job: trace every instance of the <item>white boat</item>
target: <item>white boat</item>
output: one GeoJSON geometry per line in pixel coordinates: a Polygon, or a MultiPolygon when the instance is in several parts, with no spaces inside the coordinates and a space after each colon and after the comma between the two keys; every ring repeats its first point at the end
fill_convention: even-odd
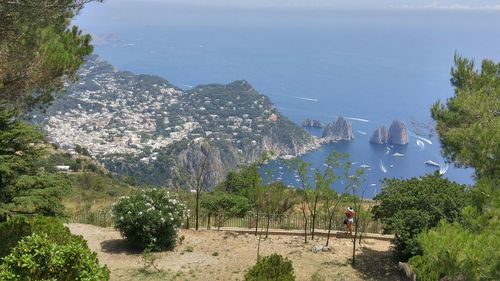
{"type": "Polygon", "coordinates": [[[372,183],[371,186],[376,186],[376,184],[374,183],[372,183]]]}
{"type": "Polygon", "coordinates": [[[371,167],[368,165],[361,165],[359,167],[361,168],[365,168],[366,169],[371,167]]]}
{"type": "Polygon", "coordinates": [[[405,155],[397,152],[392,155],[395,157],[404,157],[405,155]]]}
{"type": "Polygon", "coordinates": [[[391,164],[390,167],[391,168],[393,168],[395,166],[391,164]]]}
{"type": "Polygon", "coordinates": [[[426,162],[425,160],[425,164],[430,165],[428,166],[433,166],[440,167],[440,164],[437,163],[431,160],[427,160],[426,162]]]}

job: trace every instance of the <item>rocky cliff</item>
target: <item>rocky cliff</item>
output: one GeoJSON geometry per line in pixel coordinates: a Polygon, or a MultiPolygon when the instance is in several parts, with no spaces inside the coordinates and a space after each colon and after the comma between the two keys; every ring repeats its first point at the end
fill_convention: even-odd
{"type": "Polygon", "coordinates": [[[322,128],[323,126],[322,122],[319,120],[311,119],[307,119],[303,121],[302,126],[308,128],[322,128]]]}
{"type": "Polygon", "coordinates": [[[383,124],[375,130],[370,140],[370,143],[379,144],[383,144],[404,145],[408,144],[409,138],[408,131],[404,122],[398,120],[394,120],[390,127],[388,132],[383,124]]]}
{"type": "Polygon", "coordinates": [[[370,140],[370,143],[379,144],[386,144],[388,141],[388,132],[385,127],[386,126],[382,125],[376,129],[373,134],[370,140]]]}
{"type": "Polygon", "coordinates": [[[389,129],[388,136],[388,143],[390,144],[401,145],[405,145],[409,143],[409,136],[408,131],[404,122],[398,120],[394,120],[389,129]]]}
{"type": "Polygon", "coordinates": [[[344,119],[341,115],[334,122],[327,125],[324,130],[322,136],[326,142],[333,142],[341,140],[347,141],[351,141],[353,137],[352,132],[352,126],[350,122],[344,119]]]}

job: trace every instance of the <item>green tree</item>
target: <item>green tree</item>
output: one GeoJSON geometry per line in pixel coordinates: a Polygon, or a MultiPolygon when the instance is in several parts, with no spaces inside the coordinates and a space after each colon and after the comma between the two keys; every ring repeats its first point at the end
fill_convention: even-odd
{"type": "MultiPolygon", "coordinates": [[[[312,176],[309,173],[310,164],[298,158],[294,159],[290,163],[291,168],[296,170],[299,176],[301,187],[302,202],[300,207],[303,215],[304,223],[304,239],[307,243],[307,231],[309,216],[311,217],[311,238],[314,239],[316,222],[319,211],[318,203],[324,199],[326,195],[331,195],[330,190],[332,185],[337,179],[334,172],[334,168],[341,166],[340,160],[348,157],[348,155],[336,152],[332,152],[325,161],[326,168],[323,172],[319,169],[315,169],[312,176]]],[[[333,201],[329,201],[330,204],[333,201]]]]}
{"type": "Polygon", "coordinates": [[[84,57],[92,52],[91,35],[84,34],[75,26],[71,26],[71,19],[82,9],[84,5],[93,0],[19,0],[17,1],[1,1],[0,7],[0,100],[8,100],[10,104],[16,107],[24,108],[39,102],[46,102],[51,100],[53,91],[61,88],[65,79],[74,80],[76,72],[83,61],[84,57]]]}
{"type": "Polygon", "coordinates": [[[284,214],[287,210],[291,209],[296,202],[294,198],[295,194],[286,188],[288,187],[281,182],[273,182],[265,187],[263,201],[263,209],[265,213],[266,217],[266,232],[265,236],[267,239],[269,230],[270,222],[272,216],[278,216],[284,214]]]}
{"type": "Polygon", "coordinates": [[[421,249],[417,241],[417,236],[425,230],[438,225],[439,221],[443,219],[450,222],[456,221],[461,218],[461,211],[467,201],[466,186],[455,183],[443,178],[437,174],[422,176],[405,180],[401,179],[386,179],[383,181],[384,189],[373,199],[378,201],[378,205],[373,208],[372,212],[375,219],[380,219],[384,224],[384,232],[389,233],[394,233],[396,237],[394,241],[395,251],[396,256],[401,260],[406,261],[411,257],[421,253],[421,249]]]}
{"type": "Polygon", "coordinates": [[[50,174],[39,170],[36,164],[39,158],[43,156],[46,152],[45,144],[42,135],[36,127],[15,119],[14,111],[0,110],[0,221],[6,220],[8,216],[19,214],[41,214],[53,216],[62,214],[63,208],[61,202],[61,197],[69,191],[71,187],[71,183],[62,175],[58,174],[50,174]]]}
{"type": "Polygon", "coordinates": [[[436,121],[436,125],[442,146],[442,151],[445,156],[459,166],[474,167],[478,179],[484,176],[497,178],[500,173],[500,146],[500,116],[500,63],[495,63],[490,60],[483,60],[480,70],[476,70],[474,61],[455,54],[455,65],[451,71],[451,83],[455,90],[455,96],[446,100],[446,104],[439,101],[431,108],[432,117],[436,121]]]}
{"type": "Polygon", "coordinates": [[[243,217],[248,213],[249,209],[249,205],[248,201],[245,197],[233,194],[218,191],[214,191],[214,192],[207,194],[202,198],[201,202],[201,206],[207,210],[210,216],[214,216],[216,224],[218,231],[223,226],[224,222],[233,217],[243,217]]]}
{"type": "Polygon", "coordinates": [[[260,163],[255,163],[243,168],[240,173],[245,187],[239,192],[248,199],[251,207],[255,215],[256,222],[255,225],[255,236],[258,232],[259,221],[263,205],[263,200],[265,189],[265,185],[263,184],[261,175],[259,171],[260,163]]]}
{"type": "Polygon", "coordinates": [[[500,155],[500,112],[500,63],[495,63],[490,60],[483,60],[480,69],[476,69],[474,61],[455,54],[455,65],[451,71],[451,82],[455,89],[455,95],[444,103],[439,102],[434,105],[431,110],[442,145],[444,155],[458,166],[474,167],[476,176],[476,184],[470,191],[470,202],[461,212],[462,219],[460,224],[442,221],[438,228],[422,233],[419,240],[422,246],[422,255],[411,258],[410,262],[420,280],[432,280],[443,277],[454,280],[500,280],[500,223],[500,192],[499,185],[500,161],[498,155],[500,155]]]}

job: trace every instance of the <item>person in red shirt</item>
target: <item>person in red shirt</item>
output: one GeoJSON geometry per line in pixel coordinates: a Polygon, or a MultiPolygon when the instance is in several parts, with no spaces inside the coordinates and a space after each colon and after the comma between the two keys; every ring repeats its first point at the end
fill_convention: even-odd
{"type": "Polygon", "coordinates": [[[353,209],[350,207],[348,207],[345,212],[346,220],[345,218],[346,229],[346,233],[349,233],[351,236],[352,234],[352,227],[354,220],[355,213],[353,209]]]}

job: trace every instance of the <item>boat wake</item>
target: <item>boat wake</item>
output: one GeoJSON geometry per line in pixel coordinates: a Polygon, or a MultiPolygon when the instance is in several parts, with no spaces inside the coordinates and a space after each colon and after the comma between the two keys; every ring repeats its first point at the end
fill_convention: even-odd
{"type": "Polygon", "coordinates": [[[387,173],[387,170],[382,161],[381,159],[380,162],[380,169],[383,173],[387,173]]]}
{"type": "Polygon", "coordinates": [[[363,135],[367,135],[367,133],[362,131],[360,131],[358,130],[357,132],[363,135]]]}
{"type": "Polygon", "coordinates": [[[440,165],[439,173],[440,175],[444,175],[447,171],[449,167],[448,163],[443,163],[445,164],[440,165]]]}
{"type": "Polygon", "coordinates": [[[424,150],[425,146],[425,145],[421,140],[417,139],[416,142],[417,145],[420,149],[420,151],[424,150]]]}
{"type": "Polygon", "coordinates": [[[426,142],[431,145],[433,144],[431,140],[425,138],[417,135],[415,135],[416,138],[422,141],[426,142]]]}
{"type": "Polygon", "coordinates": [[[370,120],[366,119],[351,117],[345,117],[345,119],[356,121],[365,122],[370,122],[370,120]]]}
{"type": "Polygon", "coordinates": [[[308,101],[317,102],[318,102],[318,99],[314,98],[300,97],[295,97],[295,98],[308,101]]]}

